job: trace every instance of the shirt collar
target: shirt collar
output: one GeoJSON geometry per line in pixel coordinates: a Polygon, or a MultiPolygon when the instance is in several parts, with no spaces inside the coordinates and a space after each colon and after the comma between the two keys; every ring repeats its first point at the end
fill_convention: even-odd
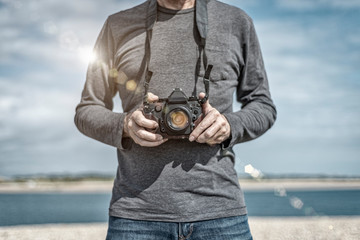
{"type": "MultiPolygon", "coordinates": [[[[208,18],[207,5],[210,0],[196,0],[196,24],[201,37],[201,38],[206,39],[208,30],[208,18]]],[[[146,26],[147,30],[151,30],[153,27],[156,21],[157,17],[157,0],[148,0],[148,5],[146,22],[146,26]]]]}

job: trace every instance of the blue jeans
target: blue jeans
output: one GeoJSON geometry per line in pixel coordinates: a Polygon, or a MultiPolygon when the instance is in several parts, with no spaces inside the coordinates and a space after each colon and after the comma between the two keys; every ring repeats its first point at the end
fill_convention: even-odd
{"type": "Polygon", "coordinates": [[[163,222],[151,221],[143,221],[133,220],[115,217],[110,217],[108,230],[106,240],[252,240],[252,236],[249,228],[247,215],[242,216],[223,218],[196,222],[182,223],[163,222]]]}

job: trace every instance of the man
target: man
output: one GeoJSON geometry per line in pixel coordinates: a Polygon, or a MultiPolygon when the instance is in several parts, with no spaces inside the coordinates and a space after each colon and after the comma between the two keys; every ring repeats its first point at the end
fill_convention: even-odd
{"type": "Polygon", "coordinates": [[[276,117],[276,110],[270,96],[267,79],[259,45],[252,21],[242,10],[214,0],[149,0],[138,6],[109,16],[96,42],[95,49],[98,59],[89,65],[86,82],[81,101],[76,110],[75,122],[80,131],[88,136],[117,148],[118,165],[109,212],[110,217],[107,239],[208,239],[252,239],[248,224],[244,199],[234,167],[235,160],[232,148],[235,144],[251,140],[261,135],[272,126],[276,117]],[[161,122],[144,116],[143,101],[145,94],[148,103],[157,103],[160,98],[168,98],[174,88],[179,88],[187,96],[198,97],[199,103],[209,93],[208,101],[203,101],[201,120],[186,139],[173,139],[157,131],[161,122]],[[118,92],[122,102],[123,113],[112,112],[113,104],[112,99],[118,92]],[[233,95],[236,90],[237,99],[242,105],[242,109],[234,112],[232,108],[233,95]],[[208,86],[205,71],[213,65],[208,86]]]}

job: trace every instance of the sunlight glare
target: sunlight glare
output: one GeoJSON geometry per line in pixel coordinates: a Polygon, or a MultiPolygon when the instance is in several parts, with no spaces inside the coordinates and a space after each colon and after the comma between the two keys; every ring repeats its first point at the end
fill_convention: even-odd
{"type": "Polygon", "coordinates": [[[95,61],[97,57],[95,52],[94,52],[92,47],[88,46],[83,46],[85,47],[80,47],[78,48],[78,52],[79,58],[80,58],[82,62],[87,63],[91,63],[95,61]]]}

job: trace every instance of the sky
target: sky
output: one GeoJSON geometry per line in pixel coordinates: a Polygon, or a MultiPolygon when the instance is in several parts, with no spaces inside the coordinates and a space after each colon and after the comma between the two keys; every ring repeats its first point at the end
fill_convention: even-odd
{"type": "MultiPolygon", "coordinates": [[[[360,4],[359,0],[228,0],[223,2],[242,8],[252,17],[260,41],[273,99],[277,107],[278,118],[273,128],[260,138],[250,142],[236,145],[235,150],[237,156],[235,169],[240,173],[244,173],[244,166],[251,164],[256,169],[265,174],[315,174],[360,176],[360,4]]],[[[86,137],[77,130],[73,122],[75,108],[80,99],[88,62],[91,58],[91,51],[97,36],[107,16],[118,11],[137,5],[143,1],[99,0],[0,0],[0,176],[7,177],[36,174],[61,174],[94,173],[115,174],[117,165],[116,149],[86,137]]],[[[114,111],[121,111],[120,102],[116,96],[114,111]]],[[[235,103],[234,108],[239,109],[240,105],[235,103]]]]}

